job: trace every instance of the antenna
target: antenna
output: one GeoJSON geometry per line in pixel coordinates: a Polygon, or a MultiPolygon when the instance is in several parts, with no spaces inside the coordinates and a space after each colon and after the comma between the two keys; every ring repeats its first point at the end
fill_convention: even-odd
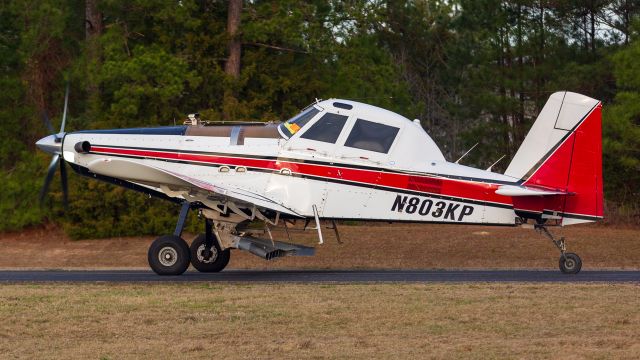
{"type": "Polygon", "coordinates": [[[492,167],[494,166],[502,160],[506,155],[503,155],[503,156],[499,158],[499,159],[486,169],[486,171],[492,172],[490,171],[492,171],[492,167]]]}
{"type": "Polygon", "coordinates": [[[458,159],[455,163],[458,164],[460,161],[461,160],[473,150],[479,143],[478,142],[474,145],[458,159]]]}

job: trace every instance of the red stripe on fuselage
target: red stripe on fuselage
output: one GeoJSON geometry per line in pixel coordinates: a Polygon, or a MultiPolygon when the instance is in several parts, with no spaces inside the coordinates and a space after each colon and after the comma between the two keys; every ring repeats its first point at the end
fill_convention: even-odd
{"type": "Polygon", "coordinates": [[[106,154],[116,154],[141,157],[234,166],[239,166],[277,171],[285,168],[290,169],[292,173],[296,174],[320,177],[377,186],[381,186],[413,191],[494,203],[511,206],[511,201],[505,201],[505,197],[494,193],[499,185],[490,183],[467,181],[419,175],[393,173],[375,170],[349,168],[332,165],[324,165],[277,160],[231,157],[216,155],[170,152],[148,150],[115,148],[100,146],[91,146],[91,152],[106,154]]]}

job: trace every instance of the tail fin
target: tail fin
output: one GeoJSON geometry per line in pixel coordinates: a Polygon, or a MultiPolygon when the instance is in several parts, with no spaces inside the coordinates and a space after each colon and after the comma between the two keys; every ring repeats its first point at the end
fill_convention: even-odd
{"type": "MultiPolygon", "coordinates": [[[[543,217],[560,218],[563,225],[594,221],[603,217],[601,103],[594,99],[573,92],[558,92],[551,95],[504,174],[520,179],[523,186],[563,192],[568,194],[545,197],[543,201],[529,201],[522,199],[514,200],[514,206],[518,207],[516,201],[535,204],[538,209],[524,209],[544,213],[543,217]]],[[[520,204],[526,208],[528,204],[520,204]]]]}

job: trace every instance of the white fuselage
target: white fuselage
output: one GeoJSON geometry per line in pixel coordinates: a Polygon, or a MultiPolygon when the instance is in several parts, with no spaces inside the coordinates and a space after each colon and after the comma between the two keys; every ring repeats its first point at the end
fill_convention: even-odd
{"type": "MultiPolygon", "coordinates": [[[[312,217],[314,204],[321,218],[430,222],[442,222],[514,225],[516,216],[509,197],[495,195],[495,189],[501,184],[515,182],[513,178],[439,160],[424,162],[420,168],[403,169],[396,165],[358,157],[336,159],[335,155],[322,153],[320,149],[296,146],[292,139],[258,138],[245,138],[243,145],[230,145],[230,137],[135,134],[117,134],[83,132],[66,134],[62,151],[66,161],[84,167],[98,158],[125,157],[131,161],[163,169],[218,186],[236,188],[262,195],[302,216],[312,217]],[[88,140],[92,149],[90,153],[80,155],[74,151],[74,144],[88,140]]],[[[152,189],[163,192],[161,188],[152,189]]]]}

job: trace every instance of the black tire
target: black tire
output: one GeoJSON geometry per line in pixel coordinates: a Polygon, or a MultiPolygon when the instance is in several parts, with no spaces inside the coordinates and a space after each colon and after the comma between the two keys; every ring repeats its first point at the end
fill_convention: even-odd
{"type": "Polygon", "coordinates": [[[580,257],[574,253],[565,253],[565,256],[561,256],[559,260],[559,266],[562,273],[567,274],[576,274],[580,272],[582,264],[580,257]]]}
{"type": "Polygon", "coordinates": [[[190,254],[188,245],[182,238],[172,235],[166,235],[158,238],[151,244],[148,253],[148,261],[152,270],[159,275],[180,275],[186,271],[190,262],[190,254]]]}
{"type": "Polygon", "coordinates": [[[205,235],[200,233],[192,242],[190,247],[191,263],[195,269],[201,272],[209,273],[212,272],[219,272],[225,268],[229,262],[230,258],[230,249],[221,250],[217,240],[214,238],[213,245],[210,250],[211,250],[213,254],[210,259],[205,261],[202,253],[205,248],[205,235]]]}

